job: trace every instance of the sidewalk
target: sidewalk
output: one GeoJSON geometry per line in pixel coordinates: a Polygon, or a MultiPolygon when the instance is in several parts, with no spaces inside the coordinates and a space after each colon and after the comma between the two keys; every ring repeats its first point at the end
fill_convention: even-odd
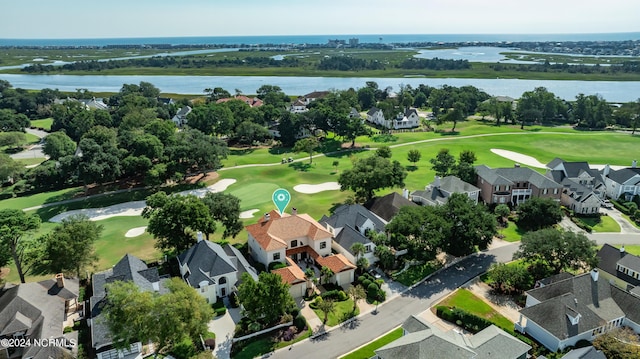
{"type": "Polygon", "coordinates": [[[301,299],[301,303],[297,303],[300,308],[300,313],[306,318],[308,326],[312,329],[312,333],[316,334],[315,333],[326,330],[324,325],[315,312],[309,307],[308,303],[301,299]]]}

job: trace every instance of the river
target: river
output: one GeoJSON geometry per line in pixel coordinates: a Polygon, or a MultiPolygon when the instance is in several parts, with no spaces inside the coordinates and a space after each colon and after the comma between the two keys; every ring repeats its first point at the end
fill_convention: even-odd
{"type": "Polygon", "coordinates": [[[630,102],[640,98],[640,81],[572,81],[550,80],[492,79],[428,78],[352,78],[306,77],[232,76],[129,76],[73,75],[40,75],[0,74],[0,80],[8,80],[15,88],[38,89],[48,88],[74,92],[77,89],[86,89],[96,92],[118,92],[123,84],[137,84],[143,81],[152,83],[164,93],[191,94],[203,94],[205,88],[221,87],[232,93],[236,88],[247,94],[254,94],[259,87],[266,84],[280,86],[285,93],[293,95],[302,95],[310,92],[335,89],[339,90],[364,87],[367,81],[375,81],[383,89],[389,86],[397,90],[401,84],[410,85],[414,88],[421,84],[437,87],[444,85],[457,86],[472,85],[492,95],[500,95],[518,98],[526,91],[542,86],[565,100],[573,100],[580,92],[586,95],[599,94],[609,102],[630,102]]]}

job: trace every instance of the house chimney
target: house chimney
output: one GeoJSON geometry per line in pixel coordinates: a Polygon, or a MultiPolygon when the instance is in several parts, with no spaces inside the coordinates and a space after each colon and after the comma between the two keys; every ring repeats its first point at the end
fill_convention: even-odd
{"type": "Polygon", "coordinates": [[[435,176],[433,184],[434,189],[435,188],[439,188],[441,185],[440,176],[435,176]]]}
{"type": "Polygon", "coordinates": [[[599,271],[597,269],[593,269],[590,274],[591,274],[591,276],[594,282],[597,282],[598,280],[599,275],[599,271]]]}
{"type": "Polygon", "coordinates": [[[405,187],[405,189],[403,189],[403,197],[406,199],[410,198],[409,197],[409,189],[408,191],[405,187]]]}
{"type": "Polygon", "coordinates": [[[63,273],[59,273],[55,275],[55,279],[58,287],[60,288],[64,288],[64,277],[63,273]]]}
{"type": "Polygon", "coordinates": [[[636,168],[637,166],[637,160],[634,159],[632,162],[631,166],[632,168],[636,168]]]}
{"type": "Polygon", "coordinates": [[[620,253],[623,254],[626,252],[624,245],[622,245],[620,249],[620,253]]]}
{"type": "Polygon", "coordinates": [[[292,213],[293,215],[297,215],[297,209],[296,207],[292,207],[292,213]]]}
{"type": "Polygon", "coordinates": [[[203,239],[203,233],[200,231],[198,231],[197,234],[197,242],[201,242],[203,239]]]}
{"type": "Polygon", "coordinates": [[[270,219],[270,215],[269,213],[265,213],[264,216],[264,222],[268,222],[270,219]]]}
{"type": "Polygon", "coordinates": [[[603,169],[603,176],[607,177],[609,175],[610,171],[610,166],[607,164],[606,164],[603,169]]]}

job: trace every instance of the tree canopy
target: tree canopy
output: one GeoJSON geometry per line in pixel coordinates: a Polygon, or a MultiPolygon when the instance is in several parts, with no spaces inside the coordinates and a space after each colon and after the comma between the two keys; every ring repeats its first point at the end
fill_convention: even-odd
{"type": "Polygon", "coordinates": [[[531,263],[540,262],[548,264],[556,273],[566,269],[577,270],[589,270],[597,265],[597,247],[595,242],[588,239],[583,233],[575,233],[571,231],[557,230],[553,228],[543,229],[526,233],[522,236],[520,248],[514,255],[514,259],[522,259],[527,262],[531,263]]]}
{"type": "Polygon", "coordinates": [[[226,194],[218,192],[207,192],[202,200],[209,209],[214,220],[221,222],[225,229],[223,234],[223,238],[234,237],[243,230],[243,225],[239,218],[240,214],[240,200],[236,197],[230,194],[226,194]]]}
{"type": "Polygon", "coordinates": [[[558,202],[551,198],[533,197],[518,206],[516,210],[518,217],[518,226],[526,230],[537,230],[549,227],[559,223],[562,218],[562,213],[559,202],[558,202]]]}
{"type": "Polygon", "coordinates": [[[29,259],[28,255],[31,251],[25,250],[30,243],[30,240],[24,236],[40,228],[41,220],[37,215],[27,215],[24,211],[15,209],[2,209],[0,212],[0,246],[4,247],[5,255],[0,255],[0,257],[6,256],[6,250],[9,250],[12,258],[17,270],[21,283],[25,283],[25,275],[27,268],[23,268],[23,263],[28,263],[29,259]]]}
{"type": "Polygon", "coordinates": [[[408,173],[398,161],[394,161],[374,155],[369,157],[356,159],[353,162],[353,167],[342,172],[338,179],[342,191],[349,189],[355,192],[358,198],[366,200],[373,198],[375,190],[392,187],[400,187],[404,186],[404,180],[408,173]]]}
{"type": "Polygon", "coordinates": [[[241,279],[241,283],[238,287],[238,298],[243,308],[243,314],[253,322],[257,322],[264,326],[277,323],[283,315],[289,312],[295,305],[293,299],[289,293],[289,285],[283,281],[281,277],[277,274],[273,273],[261,272],[256,282],[248,273],[243,273],[241,279]]]}
{"type": "Polygon", "coordinates": [[[99,239],[104,226],[97,224],[84,215],[75,215],[62,220],[61,224],[45,237],[45,251],[49,269],[55,273],[61,272],[66,273],[71,273],[80,279],[83,270],[93,265],[98,259],[95,250],[95,243],[99,239]]]}
{"type": "Polygon", "coordinates": [[[212,308],[195,290],[179,278],[173,278],[163,283],[170,292],[161,295],[154,292],[142,291],[132,282],[117,281],[107,285],[108,294],[107,303],[102,312],[113,339],[114,348],[124,349],[136,341],[147,342],[153,342],[156,354],[170,351],[176,345],[188,337],[194,343],[199,342],[201,336],[205,336],[208,330],[207,324],[214,315],[212,308]]]}
{"type": "Polygon", "coordinates": [[[175,195],[169,196],[164,192],[160,191],[148,197],[146,201],[147,205],[142,212],[143,217],[150,220],[146,230],[157,239],[156,247],[162,250],[177,253],[184,251],[196,242],[196,231],[201,231],[207,236],[215,231],[215,222],[212,216],[210,208],[199,198],[193,195],[175,195]]]}

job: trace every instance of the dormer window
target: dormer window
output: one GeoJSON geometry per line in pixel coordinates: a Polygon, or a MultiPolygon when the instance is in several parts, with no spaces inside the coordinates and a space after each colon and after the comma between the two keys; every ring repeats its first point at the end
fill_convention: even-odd
{"type": "Polygon", "coordinates": [[[291,243],[291,248],[294,248],[298,246],[298,241],[296,240],[292,240],[291,243]]]}

